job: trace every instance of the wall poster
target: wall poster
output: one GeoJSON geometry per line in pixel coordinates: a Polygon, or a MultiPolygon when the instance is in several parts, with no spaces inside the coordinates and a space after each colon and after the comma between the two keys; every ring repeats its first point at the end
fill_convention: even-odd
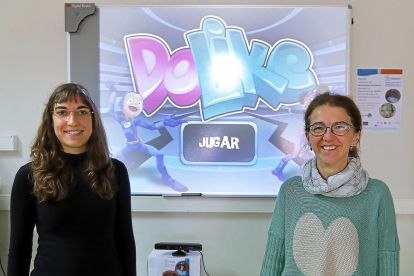
{"type": "Polygon", "coordinates": [[[375,68],[361,68],[357,70],[357,93],[356,102],[361,112],[361,115],[363,119],[363,132],[400,132],[401,127],[403,80],[403,69],[375,68]]]}
{"type": "Polygon", "coordinates": [[[100,105],[113,157],[124,162],[129,171],[132,193],[140,195],[160,195],[192,193],[208,196],[276,196],[282,182],[289,177],[301,174],[301,166],[313,155],[304,145],[303,109],[317,92],[317,87],[325,87],[345,95],[349,80],[349,42],[352,10],[347,6],[317,6],[311,7],[263,6],[103,6],[99,9],[100,91],[100,105]]]}

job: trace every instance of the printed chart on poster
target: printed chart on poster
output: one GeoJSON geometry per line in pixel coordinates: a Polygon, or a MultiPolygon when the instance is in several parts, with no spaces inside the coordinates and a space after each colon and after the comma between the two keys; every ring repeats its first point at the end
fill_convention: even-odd
{"type": "Polygon", "coordinates": [[[128,167],[132,193],[140,195],[171,195],[185,193],[198,193],[204,196],[276,196],[283,181],[290,177],[301,174],[302,165],[314,155],[306,146],[302,112],[322,87],[345,95],[349,84],[349,43],[351,20],[351,8],[347,6],[297,7],[280,6],[150,6],[101,6],[99,10],[99,43],[100,59],[99,72],[100,106],[112,154],[128,167]]]}
{"type": "Polygon", "coordinates": [[[357,72],[357,87],[356,102],[360,110],[363,121],[363,132],[400,132],[402,115],[403,73],[403,69],[375,68],[360,68],[357,72]]]}

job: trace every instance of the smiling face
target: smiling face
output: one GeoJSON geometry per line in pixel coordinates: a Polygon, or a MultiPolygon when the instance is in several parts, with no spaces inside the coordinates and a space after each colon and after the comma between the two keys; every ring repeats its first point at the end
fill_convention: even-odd
{"type": "Polygon", "coordinates": [[[124,98],[122,111],[125,115],[125,116],[130,118],[138,116],[142,111],[143,109],[143,99],[140,94],[134,93],[128,93],[124,98]]]}
{"type": "Polygon", "coordinates": [[[73,112],[72,111],[89,109],[89,107],[85,105],[77,95],[76,97],[66,102],[60,103],[56,103],[54,106],[53,123],[54,131],[63,148],[64,152],[74,154],[86,152],[88,142],[93,130],[92,115],[90,114],[80,117],[73,112]],[[65,119],[59,117],[55,115],[56,111],[63,111],[65,110],[71,114],[65,119]]]}
{"type": "MultiPolygon", "coordinates": [[[[306,135],[308,140],[315,153],[317,160],[317,167],[322,177],[326,179],[330,176],[339,172],[345,169],[348,163],[348,156],[350,147],[356,145],[360,137],[360,131],[356,132],[354,128],[351,128],[347,134],[343,136],[337,136],[332,133],[331,129],[327,129],[326,133],[318,138],[307,132],[306,135]]],[[[326,126],[331,126],[337,122],[345,122],[352,125],[351,117],[349,116],[344,108],[324,105],[314,109],[309,118],[310,124],[311,125],[318,122],[323,124],[326,126]]]]}

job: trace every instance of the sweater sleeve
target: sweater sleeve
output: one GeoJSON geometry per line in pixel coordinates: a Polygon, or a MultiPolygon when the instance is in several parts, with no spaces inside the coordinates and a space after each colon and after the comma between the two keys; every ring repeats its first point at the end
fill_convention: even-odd
{"type": "Polygon", "coordinates": [[[285,215],[284,184],[281,188],[277,197],[275,207],[270,226],[268,234],[268,239],[262,266],[261,272],[260,276],[276,276],[281,275],[284,268],[285,260],[285,230],[285,215]]]}
{"type": "Polygon", "coordinates": [[[117,249],[123,273],[124,276],[136,276],[136,252],[131,213],[131,196],[129,179],[126,167],[120,162],[116,160],[114,162],[116,173],[117,182],[119,189],[116,200],[117,202],[117,212],[115,222],[115,237],[117,249]]]}
{"type": "Polygon", "coordinates": [[[386,190],[383,195],[382,202],[379,213],[379,250],[378,254],[379,258],[379,276],[399,276],[399,252],[400,248],[396,225],[396,219],[394,207],[392,197],[388,188],[385,186],[386,190]]]}
{"type": "Polygon", "coordinates": [[[32,255],[33,239],[33,234],[36,218],[36,202],[31,189],[32,185],[29,179],[29,164],[20,168],[15,177],[11,194],[10,219],[11,226],[10,239],[10,244],[8,258],[8,270],[7,275],[12,276],[28,276],[29,272],[32,255]]]}
{"type": "Polygon", "coordinates": [[[284,253],[284,239],[280,238],[275,232],[269,231],[266,249],[261,272],[260,276],[274,276],[281,275],[284,267],[285,258],[284,253]]]}

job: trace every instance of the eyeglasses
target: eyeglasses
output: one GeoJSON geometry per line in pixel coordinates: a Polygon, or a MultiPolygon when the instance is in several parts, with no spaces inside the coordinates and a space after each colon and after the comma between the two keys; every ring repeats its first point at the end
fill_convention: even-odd
{"type": "Polygon", "coordinates": [[[332,133],[337,136],[343,136],[347,134],[351,128],[356,128],[352,125],[348,124],[344,122],[337,122],[332,125],[332,126],[328,127],[321,123],[315,123],[309,126],[308,125],[306,130],[312,134],[313,136],[318,137],[324,135],[327,131],[328,128],[330,128],[332,133]]]}
{"type": "Polygon", "coordinates": [[[56,109],[52,111],[52,115],[53,114],[59,118],[65,120],[69,120],[70,115],[72,112],[77,119],[82,119],[87,118],[90,114],[94,113],[92,110],[84,108],[85,109],[82,109],[71,111],[64,109],[56,109]]]}

